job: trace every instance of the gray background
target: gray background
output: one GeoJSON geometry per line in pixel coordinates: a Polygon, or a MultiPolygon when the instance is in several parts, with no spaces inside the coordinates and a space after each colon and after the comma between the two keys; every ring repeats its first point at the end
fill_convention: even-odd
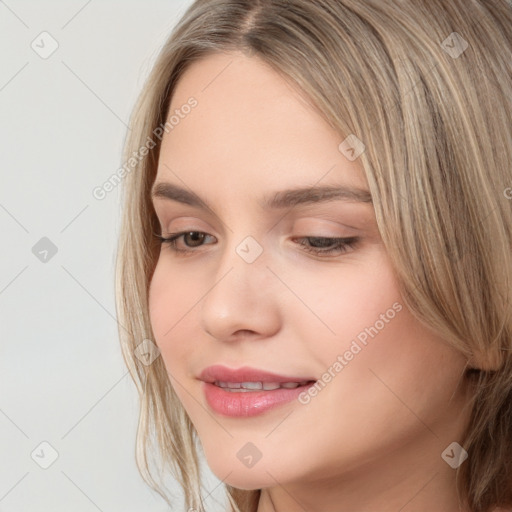
{"type": "MultiPolygon", "coordinates": [[[[135,467],[134,448],[138,405],[136,391],[124,365],[117,336],[114,296],[114,260],[119,221],[119,190],[115,190],[102,200],[95,199],[91,191],[105,182],[121,165],[121,150],[131,109],[157,52],[181,14],[191,2],[183,0],[122,1],[79,0],[55,2],[0,0],[0,135],[1,145],[0,228],[2,235],[0,258],[0,457],[0,511],[147,512],[168,510],[164,501],[144,484],[135,467]],[[54,449],[59,457],[45,470],[41,466],[51,462],[54,449]],[[57,44],[58,48],[50,55],[45,55],[57,44]]],[[[208,510],[221,510],[222,490],[218,480],[207,470],[206,494],[214,488],[213,495],[206,500],[208,510]]],[[[180,490],[171,478],[167,482],[179,499],[180,490]]]]}

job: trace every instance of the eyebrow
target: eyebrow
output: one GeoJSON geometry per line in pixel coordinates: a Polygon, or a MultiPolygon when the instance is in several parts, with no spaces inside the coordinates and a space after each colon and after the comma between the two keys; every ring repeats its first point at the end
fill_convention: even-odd
{"type": "MultiPolygon", "coordinates": [[[[336,186],[324,186],[302,187],[275,192],[272,196],[264,197],[261,203],[262,208],[271,209],[277,209],[294,207],[299,205],[314,204],[338,200],[343,200],[349,202],[356,202],[372,204],[372,198],[370,192],[361,188],[338,185],[336,186]]],[[[153,187],[151,193],[152,198],[160,198],[174,201],[202,209],[213,211],[212,207],[203,199],[193,192],[177,185],[165,182],[156,182],[153,187]]]]}

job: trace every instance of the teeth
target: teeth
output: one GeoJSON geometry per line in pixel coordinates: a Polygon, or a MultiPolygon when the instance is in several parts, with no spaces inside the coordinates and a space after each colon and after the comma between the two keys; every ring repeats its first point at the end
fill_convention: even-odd
{"type": "Polygon", "coordinates": [[[298,382],[276,383],[249,382],[235,383],[231,382],[215,381],[214,384],[228,391],[234,391],[243,392],[247,391],[268,390],[274,390],[280,388],[293,389],[305,385],[309,381],[298,382]]]}
{"type": "Polygon", "coordinates": [[[240,384],[242,388],[247,389],[259,390],[263,388],[263,386],[261,382],[244,382],[240,384]]]}
{"type": "Polygon", "coordinates": [[[299,386],[299,383],[289,382],[291,383],[284,383],[280,385],[284,388],[288,388],[290,389],[295,388],[299,386]]]}

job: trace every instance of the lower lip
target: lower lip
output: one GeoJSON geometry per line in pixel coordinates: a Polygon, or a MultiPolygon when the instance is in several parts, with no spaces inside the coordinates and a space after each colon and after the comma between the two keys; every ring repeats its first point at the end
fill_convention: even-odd
{"type": "Polygon", "coordinates": [[[248,417],[261,414],[280,405],[287,403],[297,398],[302,393],[315,384],[311,383],[291,389],[281,388],[270,390],[239,392],[231,392],[213,384],[204,382],[204,391],[206,399],[210,407],[216,412],[225,416],[236,417],[248,417]]]}

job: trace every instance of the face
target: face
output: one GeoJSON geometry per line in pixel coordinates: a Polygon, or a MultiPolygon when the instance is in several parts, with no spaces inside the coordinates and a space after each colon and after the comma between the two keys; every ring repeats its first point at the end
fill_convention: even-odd
{"type": "Polygon", "coordinates": [[[154,336],[175,391],[196,428],[209,465],[217,477],[236,487],[250,489],[286,485],[290,489],[389,470],[413,472],[422,468],[448,467],[440,454],[460,434],[462,396],[457,387],[466,360],[413,317],[402,301],[395,275],[380,236],[360,161],[348,159],[338,147],[343,140],[321,117],[298,90],[255,57],[234,53],[213,55],[193,64],[180,80],[172,100],[171,113],[178,111],[179,122],[164,136],[154,190],[160,192],[152,198],[164,238],[184,232],[171,243],[163,243],[150,288],[150,315],[154,336]],[[280,382],[280,389],[229,391],[205,380],[228,382],[235,388],[241,382],[268,384],[280,382]],[[220,364],[225,372],[205,376],[205,369],[220,364]],[[193,109],[183,108],[193,97],[197,103],[193,109]],[[297,389],[290,382],[305,383],[297,389]]]}

